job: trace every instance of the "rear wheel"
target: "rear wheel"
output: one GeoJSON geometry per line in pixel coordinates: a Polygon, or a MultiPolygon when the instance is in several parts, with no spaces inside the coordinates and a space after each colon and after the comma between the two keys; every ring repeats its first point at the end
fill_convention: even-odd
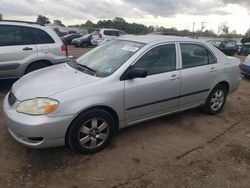
{"type": "Polygon", "coordinates": [[[51,65],[47,62],[41,61],[37,61],[39,62],[35,62],[29,65],[25,72],[25,74],[27,74],[36,70],[50,66],[51,65]]]}
{"type": "Polygon", "coordinates": [[[111,114],[110,115],[107,111],[100,109],[92,109],[92,110],[84,112],[84,113],[77,117],[75,121],[73,122],[69,128],[67,136],[67,141],[70,147],[77,152],[82,154],[86,154],[95,153],[101,150],[111,141],[115,128],[115,123],[114,119],[111,114]]]}
{"type": "Polygon", "coordinates": [[[216,114],[222,111],[224,105],[226,101],[227,93],[225,87],[222,85],[218,85],[212,90],[207,99],[206,103],[203,108],[204,112],[211,115],[216,114]]]}
{"type": "Polygon", "coordinates": [[[88,43],[87,42],[83,42],[81,45],[81,47],[86,48],[88,47],[88,43]]]}

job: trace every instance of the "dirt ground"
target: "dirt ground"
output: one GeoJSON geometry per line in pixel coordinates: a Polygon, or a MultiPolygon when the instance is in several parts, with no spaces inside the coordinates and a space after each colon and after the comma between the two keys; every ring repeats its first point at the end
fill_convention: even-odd
{"type": "MultiPolygon", "coordinates": [[[[153,187],[249,187],[250,183],[250,127],[249,123],[250,117],[250,81],[243,78],[240,87],[237,92],[229,96],[223,112],[215,116],[204,115],[197,109],[169,116],[151,121],[119,131],[114,137],[111,144],[104,150],[99,153],[91,155],[79,155],[64,147],[40,150],[26,148],[11,138],[4,124],[2,117],[2,110],[0,110],[0,187],[15,187],[20,188],[25,187],[63,187],[70,188],[105,187],[109,188],[128,187],[139,187],[137,188],[153,187]]],[[[0,81],[0,103],[2,103],[3,98],[11,86],[14,81],[0,81]]],[[[76,57],[87,50],[78,48],[76,53],[72,47],[70,54],[74,52],[76,57]]]]}

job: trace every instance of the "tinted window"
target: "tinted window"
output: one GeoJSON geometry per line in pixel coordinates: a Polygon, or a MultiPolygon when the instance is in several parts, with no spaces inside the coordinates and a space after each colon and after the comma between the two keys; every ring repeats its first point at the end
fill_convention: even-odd
{"type": "Polygon", "coordinates": [[[176,68],[176,54],[175,45],[173,44],[167,44],[169,45],[165,45],[159,46],[154,48],[149,51],[138,60],[134,66],[137,68],[143,68],[147,70],[149,75],[166,72],[175,70],[176,68]]]}
{"type": "Polygon", "coordinates": [[[53,39],[44,31],[40,29],[33,28],[31,29],[34,36],[35,43],[38,44],[48,44],[55,43],[53,39]]]}
{"type": "Polygon", "coordinates": [[[34,43],[31,35],[26,27],[14,26],[9,26],[1,25],[0,28],[0,46],[5,46],[22,45],[27,45],[32,44],[34,43]]]}
{"type": "Polygon", "coordinates": [[[113,36],[119,36],[119,31],[111,30],[104,30],[104,34],[106,35],[113,36]]]}
{"type": "Polygon", "coordinates": [[[200,45],[194,44],[180,44],[182,57],[182,68],[188,68],[197,66],[206,65],[210,63],[215,63],[216,61],[213,55],[204,47],[200,45]]]}

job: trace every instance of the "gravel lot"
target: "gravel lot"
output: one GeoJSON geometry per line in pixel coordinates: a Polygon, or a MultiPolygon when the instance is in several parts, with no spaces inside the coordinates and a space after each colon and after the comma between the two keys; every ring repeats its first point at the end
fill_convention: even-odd
{"type": "MultiPolygon", "coordinates": [[[[124,187],[237,187],[249,187],[250,183],[250,128],[249,124],[250,116],[250,81],[243,78],[239,90],[228,98],[223,112],[215,116],[211,116],[205,115],[196,109],[162,118],[151,121],[119,131],[115,136],[111,144],[102,152],[92,155],[79,155],[74,153],[69,149],[64,147],[41,150],[29,149],[19,144],[11,138],[4,124],[2,116],[2,110],[0,110],[0,187],[67,187],[71,188],[84,187],[107,187],[111,188],[124,187]]],[[[10,88],[14,81],[0,81],[0,102],[1,104],[4,96],[10,88]]],[[[86,52],[86,49],[78,49],[70,48],[68,52],[76,57],[80,54],[86,52]]]]}

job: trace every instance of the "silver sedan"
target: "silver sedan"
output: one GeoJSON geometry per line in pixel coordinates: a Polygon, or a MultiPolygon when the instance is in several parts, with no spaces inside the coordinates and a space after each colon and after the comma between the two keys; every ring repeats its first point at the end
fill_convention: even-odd
{"type": "Polygon", "coordinates": [[[239,59],[228,57],[214,47],[206,43],[196,40],[183,37],[161,36],[132,36],[128,35],[103,44],[74,61],[51,67],[42,69],[26,75],[16,82],[5,98],[3,105],[4,115],[9,132],[17,141],[29,147],[38,148],[52,147],[67,144],[77,152],[87,154],[102,150],[110,141],[116,130],[151,119],[192,108],[202,107],[203,111],[209,114],[216,114],[221,112],[226,101],[226,97],[237,89],[240,83],[239,59]]]}

